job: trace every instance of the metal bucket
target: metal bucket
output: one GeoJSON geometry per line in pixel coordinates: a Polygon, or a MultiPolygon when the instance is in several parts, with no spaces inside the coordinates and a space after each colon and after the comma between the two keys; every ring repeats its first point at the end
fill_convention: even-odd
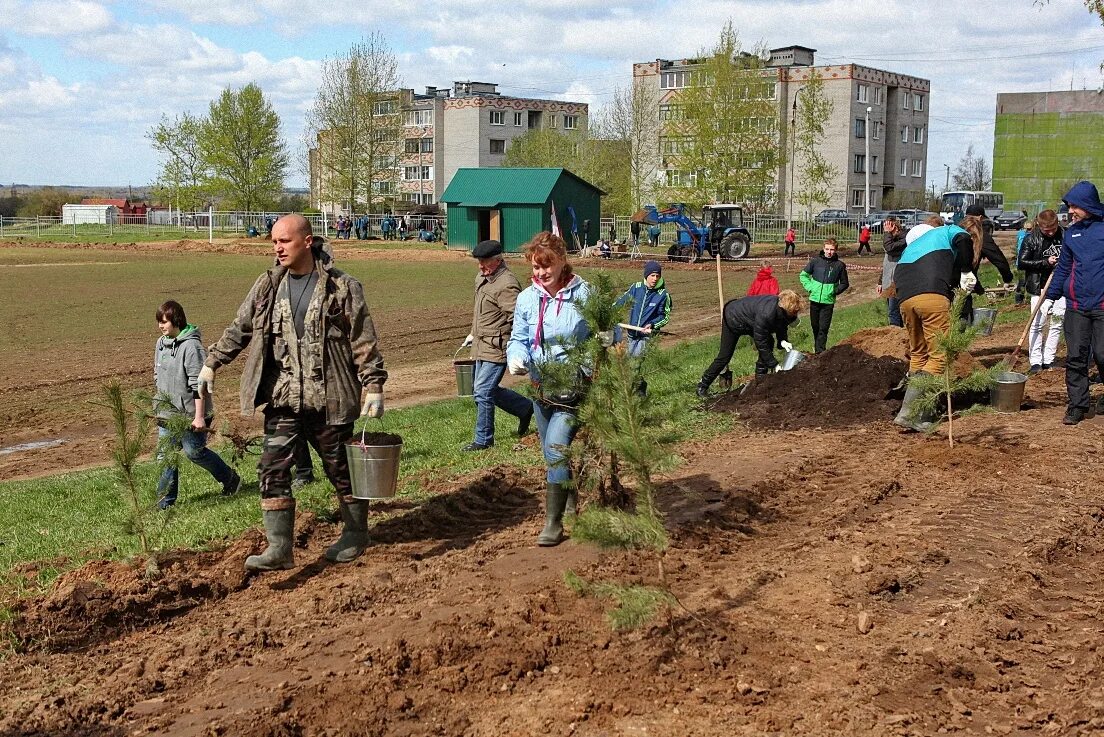
{"type": "Polygon", "coordinates": [[[1026,382],[1028,377],[1024,374],[1016,372],[1004,372],[997,375],[996,383],[990,390],[992,407],[998,412],[1011,413],[1019,411],[1024,397],[1026,382]]]}
{"type": "Polygon", "coordinates": [[[474,395],[474,384],[475,360],[454,360],[453,364],[456,378],[457,394],[458,397],[470,397],[474,395]]]}
{"type": "Polygon", "coordinates": [[[387,445],[364,445],[357,443],[346,444],[345,449],[350,472],[352,491],[351,496],[358,499],[379,499],[395,497],[402,445],[400,440],[399,444],[387,445]]]}
{"type": "Polygon", "coordinates": [[[795,349],[792,349],[787,351],[778,367],[778,371],[787,371],[792,369],[805,360],[806,356],[805,354],[795,349]]]}
{"type": "Polygon", "coordinates": [[[973,326],[978,329],[978,335],[987,336],[991,335],[996,318],[997,310],[990,308],[973,308],[973,326]]]}

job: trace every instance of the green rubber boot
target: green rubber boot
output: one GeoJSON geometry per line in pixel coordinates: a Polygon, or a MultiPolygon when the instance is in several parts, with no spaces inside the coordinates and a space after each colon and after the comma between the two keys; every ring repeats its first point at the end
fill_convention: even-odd
{"type": "Polygon", "coordinates": [[[259,555],[249,556],[245,562],[245,570],[256,571],[287,570],[294,566],[292,543],[295,515],[295,503],[293,499],[283,497],[274,499],[262,499],[263,518],[268,544],[266,550],[259,555]],[[275,506],[283,508],[270,509],[265,506],[275,506]]]}
{"type": "Polygon", "coordinates": [[[564,514],[573,516],[577,514],[578,500],[578,492],[576,487],[573,484],[568,492],[567,501],[565,507],[564,514]]]}
{"type": "Polygon", "coordinates": [[[547,487],[546,498],[546,523],[536,542],[539,546],[546,547],[556,546],[564,539],[562,522],[570,491],[563,485],[549,482],[547,487]]]}
{"type": "Polygon", "coordinates": [[[327,549],[324,555],[328,561],[338,563],[347,563],[360,556],[364,551],[368,544],[367,519],[369,504],[367,500],[357,499],[347,497],[341,500],[340,513],[343,523],[343,532],[337,541],[327,549]]]}
{"type": "Polygon", "coordinates": [[[911,407],[920,394],[919,390],[910,383],[905,394],[901,409],[895,418],[894,423],[906,429],[924,433],[931,429],[932,424],[929,413],[918,413],[911,407]]]}

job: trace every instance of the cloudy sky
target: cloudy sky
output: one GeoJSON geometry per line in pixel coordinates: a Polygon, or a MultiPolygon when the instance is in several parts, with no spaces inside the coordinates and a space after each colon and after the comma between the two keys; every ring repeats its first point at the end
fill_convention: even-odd
{"type": "MultiPolygon", "coordinates": [[[[297,146],[323,60],[373,30],[386,33],[399,59],[405,87],[448,86],[454,80],[496,81],[507,95],[581,100],[600,107],[631,80],[632,62],[688,56],[714,42],[720,25],[731,18],[745,45],[775,47],[797,44],[817,48],[817,64],[853,62],[932,80],[929,174],[942,187],[945,163],[954,166],[970,144],[990,158],[996,92],[1097,89],[1104,83],[1099,66],[1104,56],[1104,29],[1079,0],[1053,0],[1042,9],[1030,0],[976,0],[972,2],[877,0],[644,0],[629,4],[608,0],[321,0],[315,4],[288,0],[149,0],[139,3],[105,0],[0,0],[0,183],[146,185],[156,177],[158,162],[143,134],[164,114],[202,113],[223,88],[257,81],[281,114],[288,145],[297,146]]],[[[302,187],[306,177],[296,169],[289,184],[302,187]]]]}

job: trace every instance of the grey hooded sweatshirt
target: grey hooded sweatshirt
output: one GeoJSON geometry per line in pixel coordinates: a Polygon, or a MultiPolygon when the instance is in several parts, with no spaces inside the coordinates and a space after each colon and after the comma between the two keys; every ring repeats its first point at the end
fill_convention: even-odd
{"type": "MultiPolygon", "coordinates": [[[[157,395],[168,400],[155,402],[156,416],[169,418],[175,411],[194,418],[198,384],[198,376],[206,357],[199,329],[192,325],[187,325],[176,338],[162,337],[157,341],[154,357],[154,376],[157,395]]],[[[213,398],[206,397],[205,414],[209,419],[214,413],[213,398]]]]}

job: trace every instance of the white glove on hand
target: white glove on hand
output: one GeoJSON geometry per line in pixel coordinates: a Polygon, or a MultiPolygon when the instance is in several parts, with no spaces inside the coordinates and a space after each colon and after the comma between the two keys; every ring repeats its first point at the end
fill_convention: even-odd
{"type": "Polygon", "coordinates": [[[372,418],[379,418],[383,416],[384,412],[384,399],[382,393],[366,393],[360,416],[366,416],[372,418]]]}
{"type": "Polygon", "coordinates": [[[201,370],[198,376],[198,394],[205,396],[209,396],[213,395],[215,375],[215,370],[205,365],[201,370]]]}
{"type": "Polygon", "coordinates": [[[1042,315],[1047,315],[1051,313],[1054,307],[1054,300],[1050,299],[1044,299],[1041,303],[1039,310],[1042,315]]]}
{"type": "Polygon", "coordinates": [[[963,272],[960,277],[960,288],[969,293],[974,289],[977,284],[977,278],[972,272],[963,272]]]}
{"type": "Polygon", "coordinates": [[[508,370],[511,375],[520,376],[528,374],[528,369],[524,361],[518,358],[510,358],[508,361],[508,370]]]}
{"type": "Polygon", "coordinates": [[[610,330],[598,332],[597,336],[600,344],[603,348],[610,348],[614,343],[614,331],[610,330]]]}
{"type": "Polygon", "coordinates": [[[779,344],[782,349],[786,351],[790,351],[793,350],[793,345],[789,341],[783,340],[779,344]]]}
{"type": "Polygon", "coordinates": [[[469,347],[473,344],[474,340],[474,335],[469,333],[462,344],[461,348],[465,348],[469,347]]]}

